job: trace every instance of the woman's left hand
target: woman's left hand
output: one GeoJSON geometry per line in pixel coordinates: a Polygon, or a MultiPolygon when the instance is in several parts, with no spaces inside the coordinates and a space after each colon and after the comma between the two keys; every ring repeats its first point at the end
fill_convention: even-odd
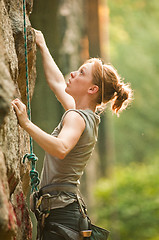
{"type": "Polygon", "coordinates": [[[27,124],[31,121],[28,118],[25,104],[24,104],[17,98],[11,102],[12,105],[16,113],[20,126],[25,129],[27,126],[27,124]]]}

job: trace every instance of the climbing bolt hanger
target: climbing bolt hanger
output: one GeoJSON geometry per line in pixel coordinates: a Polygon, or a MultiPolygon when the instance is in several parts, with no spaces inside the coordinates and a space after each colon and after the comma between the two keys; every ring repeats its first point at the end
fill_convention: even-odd
{"type": "MultiPolygon", "coordinates": [[[[29,153],[25,154],[24,159],[23,157],[23,162],[24,164],[27,157],[30,162],[31,160],[31,168],[30,172],[31,184],[31,192],[36,191],[38,190],[38,186],[40,182],[39,178],[39,174],[38,173],[35,169],[36,165],[36,162],[38,159],[34,153],[33,152],[33,141],[31,135],[30,138],[30,155],[29,153]]],[[[27,111],[29,120],[31,120],[31,109],[30,102],[29,85],[29,81],[28,68],[28,64],[27,47],[27,38],[26,21],[26,2],[27,1],[23,0],[23,9],[24,27],[24,37],[25,55],[25,60],[26,78],[26,85],[27,103],[27,111]]]]}

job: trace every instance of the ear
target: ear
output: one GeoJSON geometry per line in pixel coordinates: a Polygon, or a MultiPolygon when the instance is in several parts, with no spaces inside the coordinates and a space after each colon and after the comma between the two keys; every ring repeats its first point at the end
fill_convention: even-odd
{"type": "Polygon", "coordinates": [[[99,91],[99,87],[96,85],[91,86],[88,90],[89,95],[90,94],[94,94],[98,92],[99,91]]]}

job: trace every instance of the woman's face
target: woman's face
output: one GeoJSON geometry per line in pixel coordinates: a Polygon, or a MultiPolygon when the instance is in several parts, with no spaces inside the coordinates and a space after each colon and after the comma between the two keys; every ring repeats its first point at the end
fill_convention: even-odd
{"type": "Polygon", "coordinates": [[[78,95],[78,97],[82,97],[86,94],[88,93],[88,89],[93,85],[92,81],[93,77],[92,72],[93,64],[95,63],[85,63],[87,64],[83,64],[77,71],[73,72],[70,73],[70,77],[68,82],[65,91],[73,97],[76,98],[78,95]]]}

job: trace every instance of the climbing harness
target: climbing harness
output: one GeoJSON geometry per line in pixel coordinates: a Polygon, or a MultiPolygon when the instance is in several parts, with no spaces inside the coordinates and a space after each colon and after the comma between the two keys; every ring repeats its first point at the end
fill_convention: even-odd
{"type": "Polygon", "coordinates": [[[41,216],[40,219],[40,230],[42,231],[44,224],[45,218],[49,215],[50,211],[54,206],[54,199],[58,196],[63,192],[66,194],[71,195],[75,200],[78,203],[81,216],[79,223],[79,232],[74,233],[74,230],[70,229],[66,229],[66,226],[61,225],[52,222],[46,227],[52,231],[53,230],[70,240],[73,239],[73,240],[77,240],[81,239],[81,240],[86,237],[90,237],[92,232],[90,228],[90,221],[87,215],[87,209],[80,192],[76,184],[69,183],[65,182],[66,183],[53,183],[45,186],[40,189],[38,193],[38,197],[36,201],[36,194],[35,192],[34,199],[34,203],[32,206],[35,214],[41,216]],[[43,214],[39,215],[39,213],[43,214]]]}
{"type": "MultiPolygon", "coordinates": [[[[38,159],[34,153],[33,152],[33,141],[31,135],[30,138],[30,155],[29,153],[25,154],[25,155],[23,159],[23,163],[25,163],[26,157],[30,162],[31,160],[31,168],[30,172],[31,184],[31,192],[36,191],[38,190],[38,186],[40,182],[39,177],[39,175],[37,171],[35,170],[36,162],[38,159]]],[[[24,27],[24,37],[25,55],[25,60],[26,78],[26,83],[27,101],[27,111],[29,120],[31,120],[31,110],[30,101],[29,86],[29,82],[28,65],[27,47],[27,37],[26,20],[26,2],[27,1],[23,0],[23,9],[24,27]]]]}
{"type": "Polygon", "coordinates": [[[74,200],[78,203],[80,212],[81,213],[81,217],[79,220],[79,232],[67,227],[64,225],[54,222],[49,222],[46,227],[48,231],[53,231],[62,236],[66,239],[73,240],[81,240],[85,239],[96,240],[107,240],[109,233],[110,232],[106,230],[96,226],[92,224],[87,214],[87,209],[82,197],[76,184],[68,183],[64,182],[66,183],[53,183],[45,186],[40,189],[38,193],[38,197],[36,201],[37,196],[35,192],[34,195],[34,204],[33,209],[35,209],[34,212],[36,216],[40,216],[39,221],[38,228],[39,236],[38,240],[40,240],[43,233],[44,222],[50,211],[54,205],[54,198],[56,198],[62,192],[74,195],[74,200]]]}

